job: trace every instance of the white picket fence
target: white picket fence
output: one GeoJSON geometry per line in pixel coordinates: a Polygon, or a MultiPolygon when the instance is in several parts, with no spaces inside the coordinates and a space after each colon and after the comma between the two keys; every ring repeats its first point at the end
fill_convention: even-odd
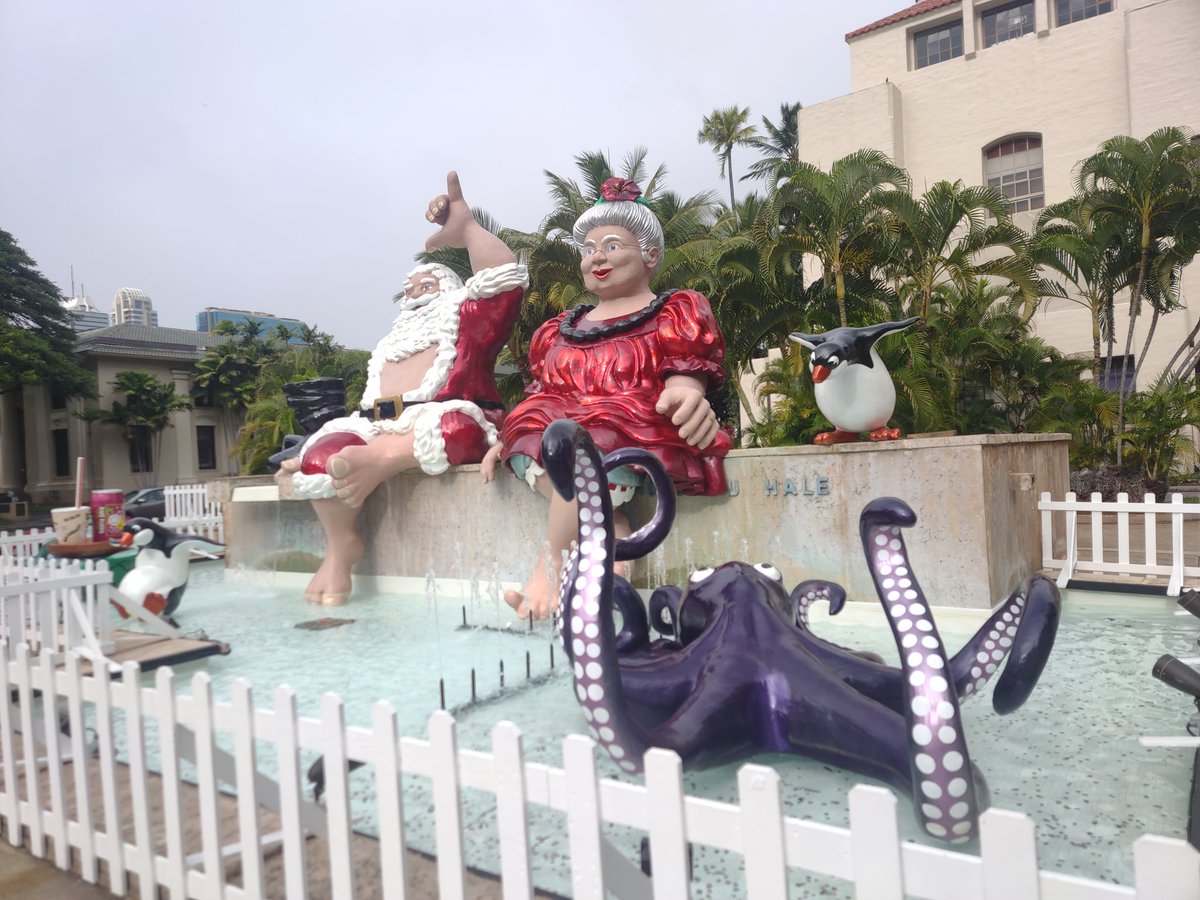
{"type": "Polygon", "coordinates": [[[1180,595],[1185,578],[1200,578],[1200,566],[1185,566],[1185,517],[1200,518],[1200,504],[1185,504],[1181,494],[1171,494],[1168,502],[1157,502],[1154,494],[1146,494],[1142,502],[1131,502],[1127,494],[1120,493],[1116,502],[1105,502],[1097,492],[1088,500],[1079,500],[1074,493],[1068,492],[1063,501],[1054,501],[1049,493],[1043,492],[1040,497],[1043,568],[1061,569],[1057,582],[1060,588],[1082,571],[1110,574],[1163,576],[1167,578],[1167,595],[1175,597],[1180,595]],[[1054,516],[1057,512],[1064,514],[1065,556],[1056,556],[1054,544],[1054,516]],[[1158,525],[1170,520],[1170,547],[1164,549],[1168,557],[1165,562],[1159,558],[1158,525]],[[1079,519],[1081,513],[1087,515],[1091,549],[1085,556],[1080,553],[1081,529],[1079,519]],[[1142,534],[1141,548],[1131,547],[1131,516],[1139,517],[1142,534]],[[1110,541],[1106,544],[1106,515],[1109,524],[1115,526],[1115,549],[1110,541]]]}
{"type": "Polygon", "coordinates": [[[1133,843],[1135,888],[1038,870],[1033,823],[1024,815],[991,809],[981,818],[981,856],[900,841],[895,796],[886,789],[861,785],[849,791],[849,829],[814,823],[783,814],[778,773],[767,766],[745,765],[738,774],[738,805],[685,796],[678,756],[657,748],[647,753],[644,785],[598,778],[594,741],[577,735],[564,739],[562,768],[525,762],[517,726],[503,721],[493,728],[491,753],[458,748],[453,717],[437,711],[429,719],[427,740],[397,736],[395,708],[383,701],[374,705],[371,728],[346,727],[342,699],[325,693],[319,719],[298,717],[296,696],[286,685],[275,690],[273,708],[256,708],[250,684],[236,681],[230,702],[215,702],[206,672],[193,676],[190,696],[176,696],[173,672],[159,668],[154,687],[143,686],[135,663],[127,663],[118,682],[103,665],[86,678],[74,653],[60,669],[48,648],[38,657],[0,640],[0,775],[0,815],[8,841],[65,869],[75,861],[84,880],[96,883],[103,860],[109,890],[123,896],[135,874],[140,896],[150,900],[162,886],[175,898],[257,898],[265,893],[263,842],[282,844],[282,882],[288,897],[308,897],[311,878],[305,836],[300,750],[324,754],[327,798],[320,829],[328,843],[329,896],[338,900],[356,895],[348,769],[352,761],[373,766],[381,893],[389,899],[409,896],[402,775],[427,778],[431,785],[440,896],[460,899],[466,893],[461,792],[465,787],[494,795],[504,898],[530,898],[534,871],[527,810],[534,805],[564,812],[574,898],[684,898],[689,895],[688,843],[726,850],[744,857],[744,897],[786,898],[792,868],[850,881],[859,898],[1110,900],[1194,900],[1200,896],[1200,856],[1183,841],[1146,835],[1133,843]],[[653,880],[616,852],[602,834],[605,822],[628,826],[649,835],[653,880]],[[179,749],[187,744],[196,768],[199,836],[186,846],[179,749]],[[237,843],[222,842],[218,816],[218,780],[237,784],[237,843]],[[92,723],[98,743],[101,808],[93,809],[91,767],[77,762],[66,777],[64,761],[86,759],[85,724],[92,723]],[[256,741],[277,752],[279,780],[268,792],[257,772],[256,741]],[[147,727],[157,722],[162,808],[153,802],[147,727]],[[282,813],[281,834],[264,836],[258,806],[270,802],[282,813]],[[232,775],[220,772],[215,742],[220,734],[233,736],[232,775]],[[120,727],[129,763],[124,774],[114,757],[120,727]],[[230,856],[240,856],[240,877],[226,875],[230,856]],[[59,715],[42,714],[37,706],[54,697],[59,715]],[[65,705],[69,734],[56,727],[65,705]],[[129,784],[127,800],[120,797],[118,783],[129,784]]]}
{"type": "Polygon", "coordinates": [[[0,561],[0,633],[7,641],[25,643],[35,652],[48,652],[56,664],[62,664],[68,652],[76,651],[97,663],[114,649],[109,603],[112,577],[105,562],[26,558],[0,561]]]}
{"type": "Polygon", "coordinates": [[[224,544],[224,523],[221,505],[209,500],[206,486],[202,484],[188,485],[172,485],[164,488],[166,505],[163,523],[166,527],[184,534],[201,536],[224,544]]]}
{"type": "Polygon", "coordinates": [[[0,563],[24,559],[31,559],[37,557],[42,546],[56,539],[56,535],[51,527],[6,532],[0,532],[0,563]]]}

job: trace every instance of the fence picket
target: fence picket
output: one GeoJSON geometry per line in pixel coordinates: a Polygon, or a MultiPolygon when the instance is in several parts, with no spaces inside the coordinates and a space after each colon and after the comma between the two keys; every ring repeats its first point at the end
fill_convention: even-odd
{"type": "Polygon", "coordinates": [[[263,895],[261,830],[258,819],[258,800],[255,782],[257,771],[255,748],[254,710],[251,686],[244,678],[236,678],[233,684],[232,699],[235,726],[234,731],[235,744],[236,788],[238,797],[239,837],[240,842],[244,891],[252,898],[263,895]]]}
{"type": "Polygon", "coordinates": [[[774,769],[760,765],[746,764],[738,772],[738,788],[741,810],[747,896],[753,900],[786,900],[788,895],[786,859],[779,774],[774,769]]]}
{"type": "MultiPolygon", "coordinates": [[[[1144,540],[1143,557],[1147,564],[1158,565],[1157,552],[1157,508],[1152,510],[1148,509],[1143,514],[1143,526],[1144,540]]],[[[1148,507],[1158,507],[1157,500],[1153,493],[1146,493],[1143,498],[1143,503],[1148,507]]]]}
{"type": "Polygon", "coordinates": [[[1184,535],[1183,512],[1184,508],[1182,494],[1172,494],[1171,502],[1172,510],[1171,518],[1172,532],[1172,564],[1167,596],[1178,597],[1182,591],[1184,572],[1184,535]]]}
{"type": "Polygon", "coordinates": [[[297,706],[294,691],[284,684],[275,690],[275,737],[278,761],[280,793],[280,811],[283,833],[285,895],[289,897],[308,897],[305,838],[301,827],[300,804],[300,791],[301,779],[297,730],[297,706]]]}
{"type": "Polygon", "coordinates": [[[100,754],[100,769],[105,831],[102,842],[98,842],[97,849],[108,865],[110,891],[119,896],[127,893],[127,878],[117,793],[117,769],[114,750],[115,746],[112,710],[111,677],[107,665],[93,663],[93,678],[96,691],[95,709],[96,731],[100,754]]]}
{"type": "Polygon", "coordinates": [[[1193,900],[1200,895],[1200,857],[1195,849],[1182,840],[1149,835],[1145,835],[1135,841],[1133,845],[1136,893],[1137,900],[1193,900]]]}
{"type": "Polygon", "coordinates": [[[1041,525],[1042,568],[1052,568],[1055,564],[1053,545],[1053,514],[1048,504],[1051,500],[1051,494],[1047,492],[1041,492],[1039,498],[1039,506],[1041,525]]]}
{"type": "Polygon", "coordinates": [[[1022,814],[1003,810],[989,809],[980,816],[980,836],[985,900],[1005,900],[1016,897],[1038,900],[1040,891],[1035,827],[1031,819],[1022,814]]]}
{"type": "Polygon", "coordinates": [[[589,738],[572,734],[563,741],[563,766],[566,783],[567,826],[572,878],[573,896],[578,900],[605,900],[605,878],[602,863],[602,845],[600,801],[594,742],[589,738]]]}
{"type": "Polygon", "coordinates": [[[11,844],[16,847],[22,846],[22,826],[15,751],[15,736],[14,717],[16,712],[11,699],[9,686],[12,682],[11,673],[12,660],[8,641],[0,639],[0,663],[4,671],[4,689],[0,701],[0,763],[3,767],[4,779],[3,812],[5,819],[5,831],[11,844]]]}
{"type": "Polygon", "coordinates": [[[29,645],[23,644],[17,648],[16,681],[21,729],[22,747],[26,794],[30,814],[25,818],[30,834],[30,852],[42,859],[45,855],[45,838],[43,826],[38,754],[33,719],[33,684],[29,645]]]}
{"type": "Polygon", "coordinates": [[[168,889],[172,898],[186,896],[187,873],[186,850],[183,839],[183,818],[177,737],[178,718],[174,684],[174,674],[169,667],[161,667],[156,674],[156,707],[160,753],[161,786],[163,802],[163,816],[166,850],[166,865],[163,871],[163,883],[168,889]]]}
{"type": "MultiPolygon", "coordinates": [[[[1130,562],[1129,551],[1129,512],[1121,508],[1117,513],[1118,564],[1123,567],[1128,567],[1130,562]]],[[[1118,493],[1117,502],[1126,506],[1129,502],[1129,494],[1123,493],[1118,493]]]]}
{"type": "Polygon", "coordinates": [[[688,851],[681,759],[676,752],[652,747],[645,755],[645,780],[650,854],[653,877],[653,887],[656,900],[690,897],[688,851]]]}
{"type": "Polygon", "coordinates": [[[897,803],[895,795],[885,788],[860,784],[851,789],[848,796],[852,860],[856,899],[861,900],[904,900],[905,884],[900,849],[901,845],[897,817],[897,803]]]}
{"type": "Polygon", "coordinates": [[[225,878],[217,803],[219,787],[215,771],[214,746],[214,715],[210,677],[204,671],[193,675],[190,723],[194,737],[201,833],[202,865],[206,884],[209,889],[204,896],[220,900],[225,896],[225,878]]]}
{"type": "MultiPolygon", "coordinates": [[[[390,703],[379,700],[372,709],[373,733],[377,742],[375,761],[376,806],[379,836],[382,893],[384,897],[402,900],[407,896],[407,861],[405,853],[392,852],[392,848],[405,847],[400,752],[398,737],[396,711],[390,703]]],[[[503,858],[504,827],[500,824],[500,838],[503,858]]]]}
{"type": "Polygon", "coordinates": [[[125,697],[125,723],[131,803],[134,827],[134,852],[127,857],[127,864],[138,874],[139,894],[143,900],[153,900],[157,896],[155,870],[155,848],[152,834],[145,750],[145,734],[139,664],[131,661],[123,664],[121,690],[125,697]]]}
{"type": "Polygon", "coordinates": [[[328,835],[332,897],[336,900],[351,900],[354,894],[352,858],[350,806],[348,782],[344,709],[340,696],[326,692],[321,699],[321,728],[325,737],[324,746],[325,802],[328,821],[328,835]]]}
{"type": "Polygon", "coordinates": [[[1102,506],[1102,495],[1097,492],[1093,492],[1090,497],[1092,509],[1089,513],[1089,519],[1091,528],[1092,562],[1099,563],[1104,561],[1103,514],[1098,508],[1102,506]]]}
{"type": "Polygon", "coordinates": [[[441,896],[452,899],[465,897],[465,873],[462,846],[463,838],[459,786],[459,762],[454,719],[449,713],[438,709],[428,719],[429,745],[432,758],[438,762],[432,774],[432,790],[436,823],[436,849],[439,887],[441,896]]]}
{"type": "Polygon", "coordinates": [[[63,777],[61,744],[53,654],[45,649],[39,658],[38,673],[41,677],[39,687],[41,691],[47,765],[50,794],[50,814],[47,829],[53,841],[55,863],[61,870],[70,866],[70,857],[63,777]]]}
{"type": "Polygon", "coordinates": [[[493,754],[496,771],[496,801],[503,894],[506,900],[518,900],[532,897],[532,883],[528,820],[526,809],[525,769],[522,738],[519,729],[512,722],[502,721],[492,729],[493,754]]]}
{"type": "Polygon", "coordinates": [[[83,709],[83,683],[79,654],[69,653],[66,660],[66,692],[70,737],[76,820],[79,826],[80,873],[85,882],[97,883],[97,863],[94,840],[90,787],[90,756],[85,745],[85,721],[83,709]]]}

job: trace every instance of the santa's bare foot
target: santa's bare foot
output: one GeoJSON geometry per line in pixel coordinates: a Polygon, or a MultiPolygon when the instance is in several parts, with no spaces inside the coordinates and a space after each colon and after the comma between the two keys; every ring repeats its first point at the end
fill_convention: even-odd
{"type": "Polygon", "coordinates": [[[337,497],[353,508],[360,507],[367,498],[384,480],[416,465],[413,453],[413,438],[411,433],[406,435],[384,434],[365,445],[355,445],[346,447],[330,458],[326,465],[337,497]]]}
{"type": "Polygon", "coordinates": [[[305,591],[305,599],[309,602],[332,606],[344,604],[352,589],[351,569],[363,557],[364,545],[356,531],[350,531],[329,539],[326,556],[305,591]]]}

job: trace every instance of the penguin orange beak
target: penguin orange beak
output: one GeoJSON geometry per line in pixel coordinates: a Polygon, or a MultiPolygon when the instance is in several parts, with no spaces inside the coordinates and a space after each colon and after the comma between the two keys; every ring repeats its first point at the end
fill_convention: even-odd
{"type": "Polygon", "coordinates": [[[812,368],[812,377],[815,384],[821,383],[828,378],[831,372],[831,369],[819,364],[812,368]]]}
{"type": "Polygon", "coordinates": [[[118,544],[123,548],[129,548],[133,543],[133,534],[130,532],[123,532],[120,536],[118,544]]]}

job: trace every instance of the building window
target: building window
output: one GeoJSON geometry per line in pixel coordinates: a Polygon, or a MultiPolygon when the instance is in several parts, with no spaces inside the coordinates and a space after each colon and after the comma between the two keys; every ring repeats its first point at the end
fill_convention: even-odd
{"type": "Polygon", "coordinates": [[[55,386],[50,389],[51,410],[62,410],[66,408],[67,404],[67,399],[66,394],[62,388],[55,386]]]}
{"type": "Polygon", "coordinates": [[[56,477],[65,477],[71,475],[68,441],[68,432],[66,428],[52,429],[52,435],[54,455],[55,473],[56,477]]]}
{"type": "Polygon", "coordinates": [[[129,441],[130,467],[132,473],[146,473],[153,471],[153,464],[151,438],[150,430],[145,427],[134,427],[132,437],[129,441]]]}
{"type": "Polygon", "coordinates": [[[916,68],[922,68],[963,55],[963,32],[961,20],[916,33],[914,37],[916,68]]]}
{"type": "Polygon", "coordinates": [[[1134,390],[1135,363],[1133,355],[1113,355],[1110,368],[1106,359],[1102,363],[1099,384],[1102,388],[1112,392],[1118,392],[1124,384],[1126,392],[1134,390]]]}
{"type": "Polygon", "coordinates": [[[1027,2],[1018,2],[987,11],[982,15],[983,37],[984,48],[990,47],[998,43],[1017,38],[1034,31],[1034,3],[1030,0],[1027,2]]]}
{"type": "Polygon", "coordinates": [[[1012,213],[1040,209],[1045,205],[1042,145],[1041,136],[1026,136],[1003,140],[985,148],[983,164],[985,184],[1002,192],[1012,213]]]}
{"type": "Polygon", "coordinates": [[[209,425],[197,425],[196,429],[197,451],[198,468],[202,470],[210,469],[216,469],[216,455],[215,426],[209,425]]]}
{"type": "Polygon", "coordinates": [[[1056,0],[1056,19],[1059,26],[1068,24],[1105,13],[1111,12],[1113,8],[1112,0],[1056,0]]]}

